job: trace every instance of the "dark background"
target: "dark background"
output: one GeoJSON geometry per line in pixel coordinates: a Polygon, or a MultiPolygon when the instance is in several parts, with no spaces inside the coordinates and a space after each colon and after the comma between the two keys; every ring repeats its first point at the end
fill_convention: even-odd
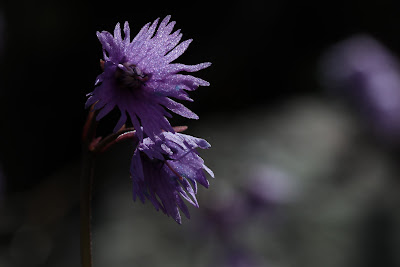
{"type": "MultiPolygon", "coordinates": [[[[305,95],[319,96],[325,94],[318,83],[317,64],[322,52],[331,45],[355,33],[367,33],[379,40],[396,55],[400,55],[400,2],[392,0],[333,1],[233,1],[222,3],[215,1],[183,1],[179,2],[131,1],[84,2],[80,1],[12,1],[0,2],[0,134],[0,169],[3,173],[2,196],[4,203],[18,195],[28,194],[39,185],[49,180],[53,173],[79,161],[81,147],[80,136],[87,112],[84,108],[87,93],[92,91],[95,78],[100,72],[101,46],[96,37],[96,31],[106,30],[112,32],[117,22],[129,21],[131,28],[131,36],[135,35],[145,23],[170,15],[177,22],[175,29],[182,29],[184,39],[194,38],[188,50],[176,61],[189,64],[211,61],[213,66],[196,74],[211,83],[211,87],[204,87],[191,94],[196,101],[187,105],[201,117],[212,117],[214,113],[223,114],[231,121],[248,110],[259,107],[272,110],[294,98],[305,95]]],[[[196,124],[175,116],[171,124],[196,124]]],[[[113,127],[114,114],[104,120],[105,129],[113,127]]],[[[243,138],[251,138],[251,129],[242,129],[239,124],[236,131],[243,131],[243,138]]],[[[376,226],[366,226],[368,230],[382,227],[382,222],[377,219],[376,226]]],[[[2,240],[3,247],[13,238],[11,233],[2,240]]],[[[50,203],[53,196],[49,194],[47,199],[50,203]]],[[[384,259],[386,250],[379,255],[384,259]]]]}
{"type": "Polygon", "coordinates": [[[7,1],[0,6],[3,23],[2,37],[1,72],[1,161],[7,177],[7,190],[14,191],[27,189],[67,162],[80,155],[80,133],[86,114],[84,109],[85,95],[92,90],[95,77],[100,73],[98,62],[101,57],[101,47],[94,33],[99,30],[113,31],[116,22],[130,21],[132,35],[146,23],[160,17],[170,14],[177,23],[176,28],[181,28],[185,39],[194,38],[190,48],[178,61],[187,64],[209,61],[214,65],[198,74],[211,82],[211,87],[203,88],[193,94],[197,101],[189,106],[200,115],[222,109],[229,114],[239,113],[248,107],[274,105],[295,95],[307,93],[319,93],[315,73],[316,61],[325,47],[355,33],[366,32],[377,38],[396,53],[400,51],[400,3],[395,1],[326,1],[320,2],[298,1],[240,1],[218,4],[214,1],[188,2],[139,2],[127,1],[90,3],[77,1],[7,1]]]}

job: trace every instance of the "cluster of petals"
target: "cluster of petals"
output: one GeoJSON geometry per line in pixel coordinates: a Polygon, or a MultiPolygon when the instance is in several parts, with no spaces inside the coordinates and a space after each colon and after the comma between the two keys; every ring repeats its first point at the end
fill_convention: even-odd
{"type": "Polygon", "coordinates": [[[120,23],[117,24],[113,34],[106,31],[97,32],[97,36],[102,46],[104,59],[101,63],[103,71],[96,79],[94,90],[87,95],[86,108],[91,106],[97,113],[96,119],[100,120],[116,108],[120,110],[120,117],[114,128],[115,133],[127,123],[131,123],[135,130],[136,146],[132,159],[130,172],[133,186],[133,197],[135,201],[138,197],[144,204],[146,198],[152,203],[157,210],[161,210],[177,222],[181,223],[180,210],[189,218],[189,211],[184,199],[198,208],[197,195],[197,183],[207,188],[209,184],[204,170],[214,177],[213,172],[204,165],[204,161],[197,153],[196,148],[205,149],[211,147],[205,140],[187,135],[176,133],[168,120],[172,116],[170,112],[192,119],[198,119],[197,115],[177,101],[194,101],[188,96],[188,91],[192,91],[201,86],[209,86],[208,82],[188,74],[208,67],[212,64],[208,62],[195,65],[186,65],[173,62],[186,51],[192,39],[181,42],[182,36],[179,30],[173,31],[175,24],[168,15],[159,24],[159,19],[145,25],[131,41],[129,23],[125,22],[122,33],[120,23]]]}
{"type": "Polygon", "coordinates": [[[131,168],[131,176],[133,184],[133,197],[135,201],[137,197],[144,203],[146,198],[152,203],[157,210],[161,210],[180,224],[181,220],[179,209],[185,214],[187,218],[190,218],[189,211],[183,200],[184,199],[196,207],[198,207],[196,196],[198,183],[207,188],[209,183],[206,177],[204,170],[214,177],[213,172],[205,165],[203,159],[197,154],[196,148],[206,149],[210,147],[209,143],[203,139],[179,133],[162,132],[156,142],[149,138],[145,138],[140,142],[135,151],[132,159],[131,168]]]}
{"type": "Polygon", "coordinates": [[[197,115],[180,103],[172,99],[193,101],[186,91],[193,91],[199,86],[209,86],[208,82],[196,77],[180,72],[195,72],[212,65],[208,62],[195,65],[186,65],[172,62],[185,52],[192,40],[190,39],[179,43],[182,37],[180,30],[173,31],[174,21],[170,22],[170,16],[166,16],[159,24],[159,19],[145,25],[131,41],[129,23],[125,22],[123,29],[124,37],[122,37],[120,23],[116,25],[113,35],[107,31],[97,32],[97,36],[103,47],[104,65],[104,71],[96,79],[95,88],[88,96],[86,107],[93,105],[94,110],[98,110],[97,121],[117,107],[121,114],[113,132],[117,131],[127,122],[128,116],[140,141],[147,136],[153,139],[163,131],[174,132],[167,118],[172,117],[168,110],[187,118],[198,119],[197,115]],[[117,78],[122,75],[127,79],[121,81],[117,78]]]}

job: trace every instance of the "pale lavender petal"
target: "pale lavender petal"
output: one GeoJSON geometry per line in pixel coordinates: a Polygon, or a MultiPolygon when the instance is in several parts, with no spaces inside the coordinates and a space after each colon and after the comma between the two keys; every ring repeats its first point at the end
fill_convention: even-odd
{"type": "Polygon", "coordinates": [[[100,120],[102,118],[107,114],[113,109],[115,105],[111,102],[110,102],[106,104],[100,111],[96,117],[96,120],[100,120]]]}
{"type": "Polygon", "coordinates": [[[140,124],[135,114],[131,113],[128,110],[131,120],[132,124],[136,131],[136,134],[140,140],[143,139],[143,132],[141,126],[140,128],[140,124]]]}
{"type": "Polygon", "coordinates": [[[122,46],[122,39],[121,32],[120,23],[118,22],[115,27],[114,32],[114,39],[116,44],[120,47],[122,46]]]}
{"type": "Polygon", "coordinates": [[[141,41],[141,39],[146,32],[147,32],[150,25],[150,23],[147,23],[147,24],[143,26],[139,32],[134,38],[131,43],[131,44],[135,44],[135,40],[137,42],[141,41]]]}
{"type": "Polygon", "coordinates": [[[163,102],[162,103],[165,107],[177,114],[187,118],[195,119],[199,119],[199,117],[198,116],[183,105],[168,98],[165,98],[163,102]]]}
{"type": "Polygon", "coordinates": [[[212,65],[211,64],[210,62],[204,62],[206,63],[202,63],[195,65],[176,64],[169,64],[165,69],[165,71],[175,74],[181,71],[192,72],[196,72],[202,69],[204,69],[212,65]]]}
{"type": "Polygon", "coordinates": [[[178,197],[180,196],[176,197],[176,204],[185,215],[189,220],[190,218],[190,216],[189,211],[187,207],[180,197],[178,197]]]}
{"type": "Polygon", "coordinates": [[[203,165],[203,169],[204,169],[208,172],[206,173],[210,173],[209,174],[213,179],[215,177],[213,171],[210,169],[205,165],[203,165]]]}
{"type": "Polygon", "coordinates": [[[159,19],[158,17],[153,23],[146,34],[147,36],[145,37],[149,40],[153,35],[157,26],[159,19]]]}
{"type": "Polygon", "coordinates": [[[127,117],[126,113],[124,110],[122,113],[121,111],[121,115],[120,118],[117,123],[113,130],[113,132],[116,132],[121,129],[122,126],[126,123],[127,117]]]}
{"type": "Polygon", "coordinates": [[[193,40],[192,39],[188,39],[190,40],[187,40],[178,45],[177,47],[167,54],[164,58],[165,61],[169,63],[176,59],[185,52],[188,47],[193,40]]]}
{"type": "Polygon", "coordinates": [[[183,35],[180,33],[180,29],[178,30],[172,35],[171,36],[169,40],[169,42],[165,48],[165,52],[169,51],[175,47],[179,42],[182,38],[183,35]],[[176,34],[176,36],[173,35],[176,34]]]}
{"type": "Polygon", "coordinates": [[[124,43],[126,47],[130,42],[130,30],[129,23],[126,21],[124,24],[124,43]]]}

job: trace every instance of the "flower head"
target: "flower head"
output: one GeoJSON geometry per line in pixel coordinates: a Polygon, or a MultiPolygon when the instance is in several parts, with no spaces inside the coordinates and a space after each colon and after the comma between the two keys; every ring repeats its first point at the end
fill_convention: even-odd
{"type": "Polygon", "coordinates": [[[339,92],[352,101],[365,117],[374,133],[384,141],[394,144],[399,142],[400,132],[400,65],[398,59],[386,48],[378,41],[367,35],[356,35],[335,45],[326,52],[321,61],[322,84],[334,92],[339,92]]]}
{"type": "Polygon", "coordinates": [[[114,35],[106,31],[96,33],[103,47],[104,65],[104,72],[97,77],[94,91],[88,94],[86,108],[93,104],[95,110],[100,110],[96,118],[98,121],[116,107],[120,110],[121,116],[115,127],[114,132],[118,131],[125,123],[129,117],[135,129],[139,139],[143,140],[143,132],[152,139],[163,131],[174,132],[166,117],[172,117],[166,109],[188,118],[196,119],[199,117],[183,105],[170,98],[192,101],[185,90],[190,91],[194,90],[199,86],[209,86],[208,82],[194,76],[181,74],[180,72],[195,72],[212,65],[208,62],[195,65],[185,65],[171,62],[178,58],[188,47],[192,39],[184,41],[178,45],[182,37],[179,29],[172,33],[175,22],[169,22],[171,16],[166,16],[155,31],[159,20],[158,18],[151,24],[146,24],[134,38],[130,41],[130,29],[127,21],[124,25],[124,38],[122,38],[120,24],[115,25],[114,35]]]}
{"type": "Polygon", "coordinates": [[[194,206],[198,207],[198,203],[195,195],[197,192],[197,182],[207,188],[209,184],[203,169],[207,171],[214,178],[213,172],[204,165],[204,161],[197,153],[195,149],[198,148],[206,149],[210,147],[209,143],[202,139],[179,133],[174,134],[169,132],[163,132],[156,142],[147,137],[139,144],[134,153],[131,166],[131,174],[133,185],[133,197],[135,201],[137,197],[144,203],[147,197],[158,211],[160,209],[166,214],[173,217],[176,222],[181,223],[181,217],[178,208],[185,214],[187,218],[190,218],[188,209],[181,197],[185,199],[194,206]]]}

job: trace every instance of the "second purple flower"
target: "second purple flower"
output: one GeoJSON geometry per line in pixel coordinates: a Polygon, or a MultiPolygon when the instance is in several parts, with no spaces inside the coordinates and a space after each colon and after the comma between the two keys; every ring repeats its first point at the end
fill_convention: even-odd
{"type": "Polygon", "coordinates": [[[135,201],[137,196],[144,203],[146,198],[149,199],[157,210],[161,209],[166,215],[173,217],[176,222],[181,223],[181,218],[179,209],[189,218],[189,211],[182,198],[186,199],[191,204],[198,207],[197,200],[195,196],[197,192],[197,182],[207,188],[209,183],[203,170],[204,170],[214,177],[213,172],[205,165],[203,160],[197,153],[196,148],[207,149],[211,146],[206,140],[183,134],[164,132],[159,137],[156,142],[148,138],[143,139],[136,148],[132,159],[131,170],[131,174],[133,186],[133,197],[135,201]]]}

